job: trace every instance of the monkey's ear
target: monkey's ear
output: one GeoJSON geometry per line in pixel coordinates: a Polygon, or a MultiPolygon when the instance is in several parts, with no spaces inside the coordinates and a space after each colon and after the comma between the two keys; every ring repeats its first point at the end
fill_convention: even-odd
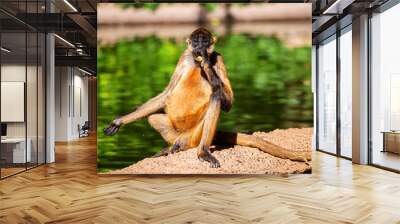
{"type": "Polygon", "coordinates": [[[190,38],[188,38],[187,37],[186,42],[189,46],[191,43],[191,42],[190,38]]]}
{"type": "Polygon", "coordinates": [[[217,41],[217,37],[216,36],[212,36],[212,41],[214,45],[217,41]]]}

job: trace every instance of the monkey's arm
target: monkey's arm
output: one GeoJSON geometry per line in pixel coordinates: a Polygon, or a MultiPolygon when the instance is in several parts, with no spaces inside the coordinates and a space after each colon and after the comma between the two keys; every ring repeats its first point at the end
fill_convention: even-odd
{"type": "Polygon", "coordinates": [[[122,120],[121,121],[121,124],[125,124],[136,121],[137,120],[143,118],[160,110],[164,108],[167,96],[169,95],[176,86],[182,74],[177,70],[172,77],[169,84],[168,85],[163,92],[156,96],[157,97],[152,98],[132,112],[118,119],[122,120]]]}
{"type": "Polygon", "coordinates": [[[166,94],[165,90],[164,92],[151,99],[136,109],[132,112],[119,118],[114,119],[109,125],[109,126],[104,129],[104,134],[107,135],[111,136],[117,133],[121,125],[129,123],[137,120],[147,116],[160,110],[164,105],[166,94]]]}
{"type": "Polygon", "coordinates": [[[228,113],[232,106],[233,102],[233,93],[230,82],[228,78],[226,69],[223,60],[222,56],[218,54],[213,54],[215,55],[211,56],[217,58],[212,61],[216,61],[212,67],[211,65],[211,61],[203,51],[202,56],[203,60],[202,67],[206,74],[208,80],[214,91],[219,91],[222,89],[220,96],[221,104],[221,109],[228,113]]]}
{"type": "Polygon", "coordinates": [[[163,92],[147,101],[132,112],[128,114],[116,119],[112,121],[110,125],[104,129],[104,135],[114,135],[119,129],[121,125],[130,123],[140,119],[148,116],[164,108],[166,99],[172,91],[176,86],[182,76],[183,62],[183,56],[179,61],[175,71],[168,85],[163,92]]]}
{"type": "Polygon", "coordinates": [[[166,95],[167,97],[166,90],[155,97],[152,98],[137,108],[132,112],[119,118],[120,120],[120,124],[127,124],[133,122],[137,120],[145,117],[160,110],[164,107],[165,101],[166,95]]]}
{"type": "Polygon", "coordinates": [[[221,109],[226,112],[229,112],[232,106],[234,97],[233,98],[233,93],[230,82],[228,78],[226,68],[221,55],[218,55],[217,58],[215,65],[213,67],[215,71],[221,80],[223,85],[223,92],[221,102],[221,109]]]}

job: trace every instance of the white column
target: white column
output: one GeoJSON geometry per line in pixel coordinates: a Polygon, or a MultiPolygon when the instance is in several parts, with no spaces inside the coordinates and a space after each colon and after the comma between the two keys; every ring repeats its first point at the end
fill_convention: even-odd
{"type": "Polygon", "coordinates": [[[46,141],[47,148],[46,149],[46,163],[51,163],[55,161],[55,147],[54,143],[55,127],[55,55],[54,50],[55,46],[54,39],[54,34],[47,34],[46,39],[46,50],[47,48],[46,57],[47,64],[46,71],[46,84],[47,88],[46,93],[46,141]]]}
{"type": "Polygon", "coordinates": [[[353,28],[352,43],[352,64],[353,62],[352,71],[353,75],[352,84],[352,93],[353,97],[352,102],[352,159],[354,163],[361,164],[368,164],[368,15],[365,14],[353,19],[352,30],[353,28]]]}
{"type": "MultiPolygon", "coordinates": [[[[55,162],[55,146],[54,142],[55,130],[55,45],[54,34],[50,33],[46,35],[46,163],[50,163],[55,162]]],[[[46,12],[54,12],[54,6],[50,1],[46,1],[46,12]]]]}

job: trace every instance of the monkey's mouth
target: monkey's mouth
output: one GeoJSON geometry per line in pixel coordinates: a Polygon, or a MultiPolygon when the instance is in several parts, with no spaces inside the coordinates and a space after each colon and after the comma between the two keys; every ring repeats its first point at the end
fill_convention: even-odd
{"type": "Polygon", "coordinates": [[[203,48],[195,48],[197,49],[193,49],[192,53],[194,58],[195,58],[196,61],[201,61],[203,58],[208,56],[207,54],[207,50],[203,48]]]}
{"type": "Polygon", "coordinates": [[[198,56],[202,56],[202,53],[203,49],[193,49],[192,54],[193,52],[193,56],[198,57],[198,56]]]}

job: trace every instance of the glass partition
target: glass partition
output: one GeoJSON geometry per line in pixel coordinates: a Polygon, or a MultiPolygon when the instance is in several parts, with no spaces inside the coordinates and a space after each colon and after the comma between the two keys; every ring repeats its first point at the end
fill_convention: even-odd
{"type": "Polygon", "coordinates": [[[336,36],[334,35],[319,45],[318,50],[318,115],[318,149],[324,151],[331,153],[336,153],[336,54],[336,36]]]}
{"type": "Polygon", "coordinates": [[[3,32],[1,36],[2,57],[1,58],[1,104],[0,108],[1,112],[1,122],[2,126],[1,149],[2,166],[1,175],[4,177],[26,170],[26,162],[31,162],[31,153],[26,137],[27,130],[26,121],[26,77],[27,73],[26,60],[27,56],[26,47],[26,32],[3,32]]]}
{"type": "Polygon", "coordinates": [[[340,151],[341,155],[348,158],[352,158],[352,36],[351,25],[341,31],[340,42],[340,102],[340,151]]]}
{"type": "MultiPolygon", "coordinates": [[[[0,178],[4,178],[36,166],[45,163],[45,71],[44,67],[46,54],[45,51],[45,35],[39,31],[18,20],[11,14],[7,14],[0,11],[0,45],[1,49],[0,66],[0,88],[1,92],[0,103],[1,138],[0,151],[0,178]]],[[[31,13],[40,13],[43,9],[39,5],[40,1],[31,1],[26,5],[27,1],[11,2],[0,2],[0,7],[5,7],[8,9],[14,9],[19,16],[26,12],[31,13]]]]}
{"type": "Polygon", "coordinates": [[[372,164],[400,171],[400,84],[400,64],[398,58],[400,50],[399,39],[400,41],[400,33],[398,30],[398,23],[400,20],[400,3],[382,13],[373,15],[371,19],[372,39],[371,57],[372,61],[371,84],[371,118],[371,139],[372,143],[371,147],[371,160],[372,164]]]}

